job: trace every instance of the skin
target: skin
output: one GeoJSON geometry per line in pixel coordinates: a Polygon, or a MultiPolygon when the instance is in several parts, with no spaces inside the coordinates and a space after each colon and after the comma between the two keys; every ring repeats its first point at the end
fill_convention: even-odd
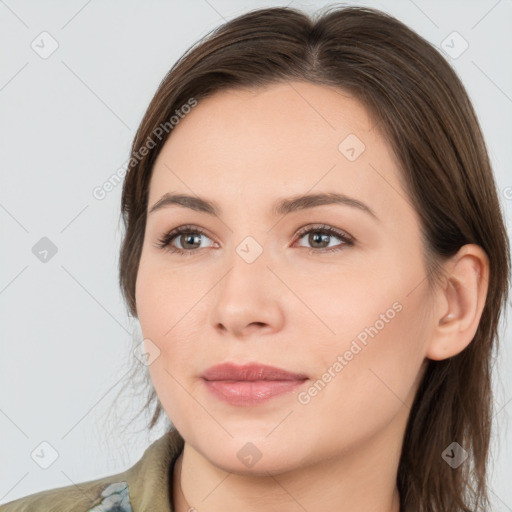
{"type": "Polygon", "coordinates": [[[427,359],[443,359],[459,353],[471,342],[479,322],[487,291],[488,261],[480,247],[468,244],[444,264],[448,278],[429,294],[418,217],[400,183],[400,171],[393,154],[364,107],[356,99],[335,88],[294,81],[259,89],[222,91],[201,101],[174,129],[155,162],[149,193],[148,211],[167,192],[190,194],[214,201],[223,211],[218,217],[173,204],[149,214],[136,285],[137,310],[142,332],[161,352],[148,368],[161,405],[186,442],[177,463],[172,486],[174,510],[186,512],[189,504],[201,512],[232,510],[257,511],[399,512],[396,476],[406,423],[427,359]],[[259,362],[306,374],[310,380],[299,389],[252,407],[233,406],[217,399],[206,388],[199,374],[211,366],[226,361],[239,363],[259,362]],[[353,340],[397,303],[402,307],[362,348],[307,404],[299,403],[298,392],[308,390],[351,346],[353,340]],[[275,216],[271,209],[275,200],[315,192],[340,192],[367,204],[378,218],[348,205],[325,205],[275,216]],[[186,257],[155,246],[171,230],[187,223],[202,228],[208,234],[195,239],[177,234],[171,245],[196,251],[186,257]],[[345,244],[335,234],[318,243],[308,234],[295,236],[301,227],[324,224],[350,234],[354,245],[345,244]],[[351,133],[365,143],[365,150],[352,162],[337,147],[351,133]],[[250,264],[235,249],[248,236],[252,236],[264,251],[250,264]],[[250,441],[262,455],[251,468],[243,464],[236,453],[250,441]],[[336,252],[325,252],[326,246],[342,248],[336,252]],[[179,490],[178,474],[180,466],[182,495],[179,490]]]}

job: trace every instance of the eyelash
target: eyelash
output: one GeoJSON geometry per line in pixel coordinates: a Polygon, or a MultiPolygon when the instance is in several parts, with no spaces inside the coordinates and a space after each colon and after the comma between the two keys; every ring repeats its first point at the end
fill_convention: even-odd
{"type": "MultiPolygon", "coordinates": [[[[299,230],[296,235],[299,240],[306,234],[311,232],[320,233],[324,233],[339,238],[343,243],[342,245],[329,248],[318,249],[312,248],[307,249],[309,254],[327,253],[336,252],[343,249],[344,246],[354,246],[354,239],[347,234],[328,225],[316,225],[314,226],[307,226],[299,230]]],[[[184,256],[191,255],[198,252],[200,249],[180,249],[171,245],[171,242],[178,236],[185,233],[190,234],[199,234],[204,236],[210,238],[204,230],[196,226],[190,225],[185,225],[174,229],[158,240],[157,247],[164,250],[184,256]]]]}

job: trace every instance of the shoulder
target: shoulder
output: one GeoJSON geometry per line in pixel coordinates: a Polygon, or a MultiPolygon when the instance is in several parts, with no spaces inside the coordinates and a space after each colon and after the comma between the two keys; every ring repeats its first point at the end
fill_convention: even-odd
{"type": "Polygon", "coordinates": [[[128,483],[124,478],[125,472],[111,476],[77,484],[39,492],[23,497],[0,506],[0,512],[133,512],[130,501],[128,483]]]}
{"type": "Polygon", "coordinates": [[[23,497],[0,506],[0,512],[135,512],[148,509],[157,511],[170,512],[170,485],[174,463],[184,447],[184,440],[175,429],[171,429],[145,449],[143,456],[134,465],[123,472],[106,477],[68,486],[39,492],[23,497]]]}

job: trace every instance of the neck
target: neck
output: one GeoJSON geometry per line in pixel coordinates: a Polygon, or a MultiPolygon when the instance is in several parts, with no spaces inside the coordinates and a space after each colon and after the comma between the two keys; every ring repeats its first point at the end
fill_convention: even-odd
{"type": "Polygon", "coordinates": [[[401,444],[384,444],[390,440],[385,438],[367,440],[358,448],[309,465],[283,471],[266,471],[266,476],[246,475],[224,470],[214,464],[187,443],[176,462],[173,474],[173,512],[218,512],[228,510],[243,510],[247,512],[280,512],[284,510],[336,512],[359,512],[363,510],[370,512],[400,512],[400,501],[396,481],[401,444]]]}

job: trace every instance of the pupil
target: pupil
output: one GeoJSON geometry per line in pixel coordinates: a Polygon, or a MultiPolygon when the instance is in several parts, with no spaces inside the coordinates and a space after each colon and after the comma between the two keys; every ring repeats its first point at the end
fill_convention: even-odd
{"type": "Polygon", "coordinates": [[[191,235],[185,235],[185,239],[186,241],[185,245],[189,244],[189,242],[192,246],[194,244],[193,240],[195,239],[193,238],[199,238],[199,236],[193,234],[191,235]],[[193,241],[190,241],[191,240],[193,241]]]}
{"type": "Polygon", "coordinates": [[[312,246],[315,242],[316,243],[328,242],[327,238],[328,240],[329,235],[325,234],[317,233],[315,233],[310,236],[311,239],[312,237],[313,241],[312,246]]]}

